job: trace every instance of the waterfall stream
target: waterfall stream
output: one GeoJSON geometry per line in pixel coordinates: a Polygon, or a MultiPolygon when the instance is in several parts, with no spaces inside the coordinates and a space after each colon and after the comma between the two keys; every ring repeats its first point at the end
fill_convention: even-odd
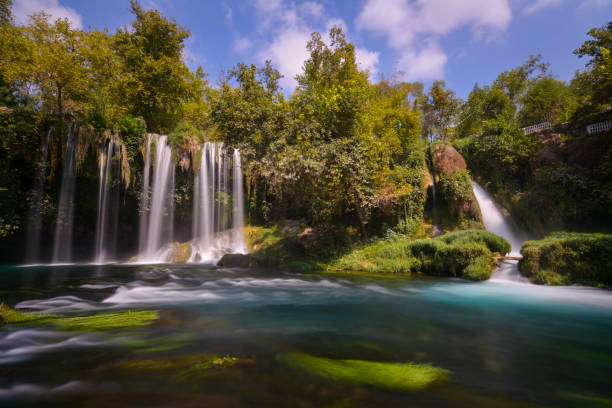
{"type": "MultiPolygon", "coordinates": [[[[518,230],[510,218],[504,214],[502,209],[480,185],[472,180],[472,185],[474,193],[480,207],[484,223],[486,230],[502,237],[508,240],[512,246],[511,250],[507,255],[516,257],[520,255],[520,251],[522,244],[525,240],[524,236],[518,230]]],[[[520,276],[517,266],[517,261],[513,260],[503,260],[494,271],[492,275],[492,280],[526,281],[526,279],[520,276]]]]}
{"type": "Polygon", "coordinates": [[[143,177],[143,199],[145,204],[150,204],[150,210],[148,205],[141,209],[140,241],[139,245],[141,249],[138,258],[139,262],[155,263],[156,262],[165,262],[167,249],[164,245],[172,241],[173,221],[174,171],[174,163],[172,159],[172,152],[167,140],[167,136],[149,135],[147,141],[147,149],[145,161],[145,173],[143,177]],[[151,195],[148,199],[150,162],[150,148],[151,138],[155,138],[155,159],[153,173],[153,182],[151,186],[151,195]]]}
{"type": "Polygon", "coordinates": [[[60,194],[55,231],[52,261],[54,263],[70,263],[72,260],[72,240],[74,209],[75,178],[76,174],[76,124],[69,124],[65,152],[60,194]]]}
{"type": "Polygon", "coordinates": [[[232,158],[232,189],[230,193],[230,157],[222,143],[206,142],[201,149],[200,169],[194,178],[193,201],[193,214],[191,252],[189,262],[215,262],[225,253],[246,253],[246,246],[242,230],[244,226],[244,208],[242,188],[242,176],[239,150],[235,149],[232,158]]]}
{"type": "Polygon", "coordinates": [[[118,214],[118,193],[119,187],[116,181],[120,175],[121,167],[119,156],[121,152],[121,146],[118,141],[111,138],[108,142],[108,146],[102,149],[100,153],[99,162],[100,171],[99,176],[99,183],[98,206],[95,243],[95,257],[94,262],[100,264],[108,261],[115,255],[116,245],[116,238],[118,214]]]}

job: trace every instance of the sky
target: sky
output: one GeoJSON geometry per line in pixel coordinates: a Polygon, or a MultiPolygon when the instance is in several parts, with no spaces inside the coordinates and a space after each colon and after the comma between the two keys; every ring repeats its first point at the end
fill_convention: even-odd
{"type": "MultiPolygon", "coordinates": [[[[222,72],[230,69],[238,62],[262,64],[269,59],[284,76],[280,83],[287,94],[296,86],[295,78],[307,56],[306,45],[312,31],[327,33],[332,26],[341,26],[355,47],[357,60],[362,69],[368,69],[370,81],[375,82],[383,75],[390,78],[396,72],[404,81],[423,81],[428,87],[433,80],[442,80],[462,98],[466,99],[475,83],[482,85],[490,84],[500,72],[519,66],[532,54],[542,54],[544,60],[551,63],[550,71],[558,79],[568,81],[587,62],[576,57],[572,52],[585,41],[590,28],[603,26],[612,19],[612,0],[310,0],[306,1],[288,0],[140,0],[144,9],[156,9],[191,30],[192,36],[187,40],[184,54],[191,69],[201,65],[209,75],[209,81],[214,84],[222,72]]],[[[13,14],[17,23],[24,23],[32,12],[44,10],[54,18],[67,17],[75,27],[115,30],[133,21],[128,0],[14,0],[13,14]]]]}

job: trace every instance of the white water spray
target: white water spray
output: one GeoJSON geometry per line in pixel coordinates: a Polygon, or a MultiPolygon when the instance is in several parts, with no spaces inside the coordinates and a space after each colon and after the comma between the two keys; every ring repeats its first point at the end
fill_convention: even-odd
{"type": "Polygon", "coordinates": [[[75,124],[70,124],[68,128],[68,133],[64,158],[64,162],[60,194],[54,239],[52,263],[69,263],[72,259],[72,240],[74,209],[75,178],[76,172],[76,159],[75,155],[76,141],[76,137],[75,124]]]}

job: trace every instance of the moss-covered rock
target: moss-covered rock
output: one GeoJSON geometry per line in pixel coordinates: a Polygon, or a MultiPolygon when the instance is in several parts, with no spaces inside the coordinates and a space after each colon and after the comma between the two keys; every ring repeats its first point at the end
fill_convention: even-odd
{"type": "Polygon", "coordinates": [[[471,186],[471,177],[466,165],[464,158],[459,154],[455,148],[445,143],[439,142],[431,145],[431,158],[434,174],[434,178],[441,196],[445,201],[449,214],[456,219],[462,221],[458,224],[470,224],[471,228],[478,227],[483,229],[483,221],[481,211],[471,186]]]}
{"type": "Polygon", "coordinates": [[[224,267],[252,267],[257,265],[257,261],[252,255],[248,254],[237,254],[227,253],[229,254],[224,254],[222,258],[218,261],[217,265],[224,267]]]}
{"type": "Polygon", "coordinates": [[[521,248],[522,258],[519,262],[519,271],[533,282],[551,285],[560,285],[576,283],[599,286],[612,286],[612,234],[555,232],[540,240],[526,241],[521,248]]]}
{"type": "Polygon", "coordinates": [[[342,382],[367,385],[379,388],[404,391],[410,391],[419,390],[434,384],[447,380],[450,371],[427,364],[400,363],[378,362],[359,360],[338,360],[320,357],[299,353],[280,354],[276,359],[291,368],[324,378],[342,382]]]}

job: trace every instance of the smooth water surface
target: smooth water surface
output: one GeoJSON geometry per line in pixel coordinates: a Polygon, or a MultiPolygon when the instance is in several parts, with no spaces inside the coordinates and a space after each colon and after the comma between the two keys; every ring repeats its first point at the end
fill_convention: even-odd
{"type": "Polygon", "coordinates": [[[166,407],[349,407],[415,406],[419,407],[530,406],[596,407],[612,402],[612,292],[581,287],[551,288],[522,283],[498,281],[475,283],[451,279],[369,278],[346,275],[291,275],[273,271],[214,268],[200,265],[130,265],[6,267],[0,269],[1,298],[10,305],[34,311],[72,316],[88,315],[111,310],[160,310],[160,319],[150,326],[94,332],[66,332],[42,324],[0,326],[0,406],[166,407]],[[322,357],[392,362],[429,363],[453,371],[449,382],[418,391],[402,392],[334,382],[297,371],[283,365],[277,356],[290,352],[300,352],[322,357]],[[236,357],[243,363],[209,372],[206,376],[188,380],[170,366],[160,369],[158,365],[203,354],[236,357]]]}

